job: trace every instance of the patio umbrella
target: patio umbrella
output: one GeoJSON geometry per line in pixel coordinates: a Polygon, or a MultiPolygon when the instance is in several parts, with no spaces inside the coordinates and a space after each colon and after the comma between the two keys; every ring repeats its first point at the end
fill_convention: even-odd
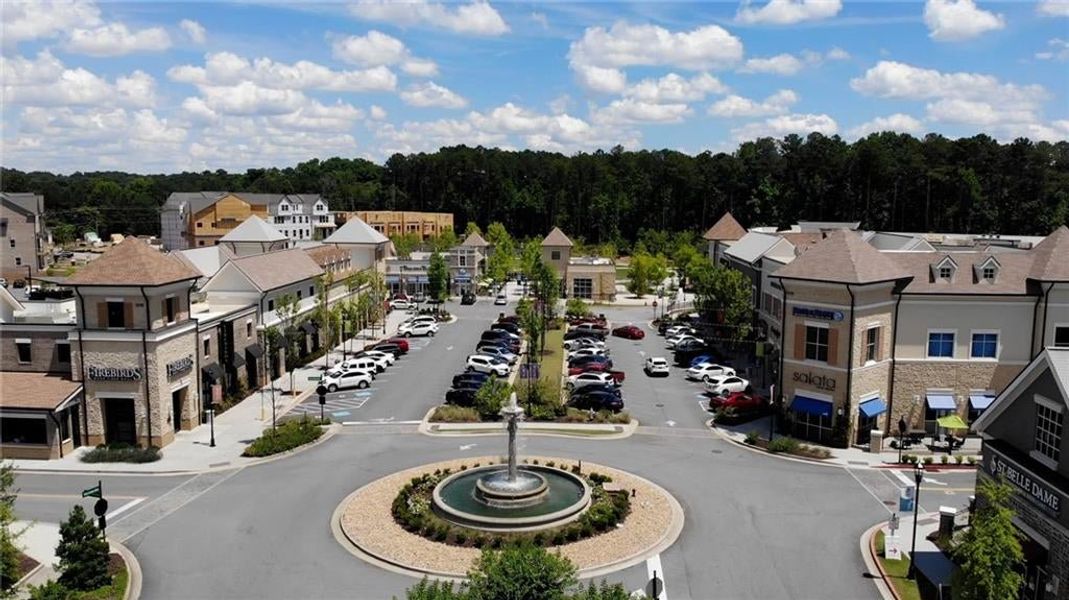
{"type": "Polygon", "coordinates": [[[943,428],[953,430],[968,429],[968,425],[957,415],[948,415],[937,419],[937,424],[943,428]]]}

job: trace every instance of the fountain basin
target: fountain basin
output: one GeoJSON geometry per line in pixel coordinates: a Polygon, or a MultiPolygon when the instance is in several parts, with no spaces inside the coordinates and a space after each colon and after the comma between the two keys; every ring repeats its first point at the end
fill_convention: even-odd
{"type": "Polygon", "coordinates": [[[441,482],[433,490],[433,509],[438,516],[459,526],[489,531],[531,531],[559,526],[577,519],[590,505],[590,487],[583,478],[559,469],[536,465],[519,466],[516,482],[507,482],[507,468],[502,464],[459,471],[441,482]]]}

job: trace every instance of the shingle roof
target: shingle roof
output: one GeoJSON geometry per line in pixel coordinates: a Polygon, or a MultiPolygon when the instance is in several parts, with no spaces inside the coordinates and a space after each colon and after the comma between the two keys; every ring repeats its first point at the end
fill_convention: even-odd
{"type": "Polygon", "coordinates": [[[1033,257],[1033,265],[1029,277],[1042,281],[1069,281],[1069,227],[1062,225],[1038,244],[1029,252],[1033,257]]]}
{"type": "Polygon", "coordinates": [[[271,242],[282,241],[287,239],[285,235],[261,218],[255,215],[251,215],[236,227],[220,238],[221,242],[271,242]]]}
{"type": "Polygon", "coordinates": [[[331,244],[380,244],[388,242],[388,238],[354,215],[353,215],[339,228],[324,240],[324,243],[331,244]]]}
{"type": "Polygon", "coordinates": [[[725,250],[725,254],[740,260],[748,264],[754,263],[781,241],[781,236],[754,232],[747,233],[725,250]]]}
{"type": "Polygon", "coordinates": [[[3,199],[10,202],[25,211],[30,213],[39,215],[43,213],[44,209],[44,199],[43,195],[32,193],[19,193],[5,192],[0,194],[3,199]]]}
{"type": "Polygon", "coordinates": [[[110,249],[65,280],[64,285],[138,285],[157,286],[180,281],[199,278],[200,274],[177,257],[159,252],[137,237],[126,237],[123,241],[110,249]]]}
{"type": "Polygon", "coordinates": [[[787,279],[795,279],[860,284],[894,280],[909,277],[910,273],[891,258],[862,240],[856,232],[845,230],[836,230],[831,232],[820,242],[816,244],[793,261],[776,272],[775,276],[787,279]]]}
{"type": "Polygon", "coordinates": [[[0,371],[0,407],[15,409],[54,409],[83,387],[80,383],[72,381],[69,375],[53,373],[0,371]]]}
{"type": "Polygon", "coordinates": [[[203,191],[201,192],[174,192],[169,195],[163,206],[163,210],[177,210],[183,205],[188,205],[192,214],[200,211],[209,206],[228,194],[228,192],[218,191],[203,191]]]}
{"type": "Polygon", "coordinates": [[[738,240],[748,233],[745,228],[732,216],[730,212],[726,212],[704,235],[704,239],[711,241],[733,241],[738,240]]]}
{"type": "Polygon", "coordinates": [[[575,244],[557,227],[554,227],[541,243],[542,246],[559,247],[571,247],[575,244]]]}
{"type": "Polygon", "coordinates": [[[204,277],[211,277],[227,262],[235,256],[228,247],[221,245],[214,245],[203,247],[193,248],[175,252],[174,256],[178,258],[197,271],[204,277]]]}
{"type": "Polygon", "coordinates": [[[303,249],[293,248],[233,259],[229,262],[246,276],[260,291],[268,291],[322,275],[324,271],[303,249]]]}
{"type": "Polygon", "coordinates": [[[903,293],[1022,294],[1027,293],[1027,277],[1033,265],[1034,257],[1027,252],[1010,252],[997,254],[998,272],[994,281],[982,281],[976,277],[977,268],[993,256],[989,251],[968,251],[954,252],[939,251],[935,252],[897,252],[883,253],[914,277],[905,288],[903,293]],[[933,278],[932,268],[948,258],[952,260],[957,271],[950,281],[933,278]]]}
{"type": "Polygon", "coordinates": [[[460,245],[466,247],[488,247],[489,245],[487,241],[477,232],[471,232],[460,245]]]}

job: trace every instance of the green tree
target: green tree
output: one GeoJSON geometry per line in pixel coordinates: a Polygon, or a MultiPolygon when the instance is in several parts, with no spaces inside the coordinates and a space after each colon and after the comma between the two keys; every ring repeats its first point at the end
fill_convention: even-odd
{"type": "Polygon", "coordinates": [[[109,551],[108,544],[95,525],[87,516],[81,505],[75,505],[71,510],[67,520],[60,525],[60,540],[56,550],[56,555],[59,559],[58,568],[60,572],[59,583],[71,590],[94,590],[110,584],[111,579],[108,573],[109,551]]]}
{"type": "Polygon", "coordinates": [[[571,298],[566,301],[565,314],[570,317],[584,317],[592,314],[590,307],[586,302],[579,298],[571,298]]]}
{"type": "Polygon", "coordinates": [[[512,386],[505,380],[492,375],[479,389],[475,396],[475,408],[484,420],[492,420],[496,418],[512,392],[512,386]]]}
{"type": "Polygon", "coordinates": [[[469,579],[467,590],[468,600],[566,600],[568,589],[576,585],[576,569],[569,560],[558,553],[552,554],[528,541],[507,546],[500,551],[488,550],[482,553],[473,570],[468,573],[469,579]]]}
{"type": "Polygon", "coordinates": [[[476,233],[481,235],[482,231],[478,224],[474,221],[468,221],[465,228],[464,236],[466,237],[471,234],[476,233]]]}
{"type": "Polygon", "coordinates": [[[68,223],[61,223],[52,228],[52,233],[54,241],[58,244],[68,244],[77,240],[79,236],[79,230],[75,225],[68,223]]]}
{"type": "Polygon", "coordinates": [[[439,301],[445,301],[449,295],[449,278],[448,269],[444,258],[440,253],[436,252],[431,256],[427,273],[430,293],[431,297],[439,301]]]}
{"type": "Polygon", "coordinates": [[[487,229],[486,238],[491,247],[491,251],[486,260],[486,272],[489,277],[496,282],[504,282],[513,270],[516,261],[515,252],[515,244],[510,234],[500,222],[492,222],[487,229]]]}
{"type": "Polygon", "coordinates": [[[401,258],[406,259],[410,257],[411,252],[415,251],[421,244],[423,240],[421,236],[418,232],[410,232],[401,234],[394,234],[389,237],[393,245],[397,256],[401,258]]]}
{"type": "Polygon", "coordinates": [[[459,241],[455,231],[451,228],[447,228],[440,233],[439,235],[434,237],[430,242],[434,251],[439,252],[445,252],[458,245],[459,241]]]}
{"type": "Polygon", "coordinates": [[[467,594],[461,589],[456,589],[452,582],[440,581],[431,581],[425,578],[406,591],[406,600],[466,600],[467,594]]]}
{"type": "Polygon", "coordinates": [[[542,314],[536,308],[533,302],[528,298],[523,298],[517,303],[516,312],[519,318],[520,325],[523,329],[528,341],[531,353],[540,353],[542,349],[539,346],[545,326],[542,314]]]}
{"type": "Polygon", "coordinates": [[[1016,597],[1024,581],[1018,567],[1023,563],[1023,553],[1013,522],[1014,512],[1008,504],[1015,490],[1003,481],[982,480],[977,489],[977,509],[970,526],[960,537],[953,551],[953,558],[960,568],[955,574],[953,590],[955,600],[986,600],[1016,597]]]}
{"type": "Polygon", "coordinates": [[[712,322],[722,325],[724,330],[722,335],[734,341],[739,341],[747,338],[750,332],[754,307],[752,286],[748,278],[739,271],[707,263],[691,273],[695,290],[695,306],[702,315],[712,322]]]}
{"type": "MultiPolygon", "coordinates": [[[[298,330],[296,326],[296,317],[300,309],[300,301],[292,294],[285,294],[275,299],[275,313],[279,320],[282,337],[280,346],[285,349],[285,366],[290,375],[291,392],[294,386],[293,371],[298,363],[298,342],[303,332],[298,330]]],[[[280,347],[272,344],[273,348],[280,347]]]]}
{"type": "Polygon", "coordinates": [[[667,260],[661,255],[653,256],[644,252],[638,252],[631,257],[631,262],[627,272],[628,282],[627,289],[640,298],[649,293],[654,286],[659,286],[667,276],[667,260]]]}
{"type": "Polygon", "coordinates": [[[590,581],[587,587],[575,594],[568,597],[568,600],[634,600],[629,592],[620,583],[611,584],[603,579],[600,584],[590,581]]]}
{"type": "Polygon", "coordinates": [[[9,462],[0,463],[0,597],[6,597],[7,593],[19,578],[19,557],[20,553],[15,542],[23,531],[15,531],[14,524],[16,519],[14,510],[15,502],[18,490],[14,488],[15,480],[15,472],[13,464],[9,462]]]}

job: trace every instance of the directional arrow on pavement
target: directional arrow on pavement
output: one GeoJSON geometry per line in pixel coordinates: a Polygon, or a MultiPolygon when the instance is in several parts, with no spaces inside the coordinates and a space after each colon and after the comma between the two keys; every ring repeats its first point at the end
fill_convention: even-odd
{"type": "Polygon", "coordinates": [[[664,423],[669,427],[674,427],[676,424],[677,423],[673,420],[669,420],[664,423]]]}
{"type": "Polygon", "coordinates": [[[477,444],[472,443],[474,444],[467,444],[459,446],[459,450],[464,451],[469,450],[477,445],[477,444]]]}

